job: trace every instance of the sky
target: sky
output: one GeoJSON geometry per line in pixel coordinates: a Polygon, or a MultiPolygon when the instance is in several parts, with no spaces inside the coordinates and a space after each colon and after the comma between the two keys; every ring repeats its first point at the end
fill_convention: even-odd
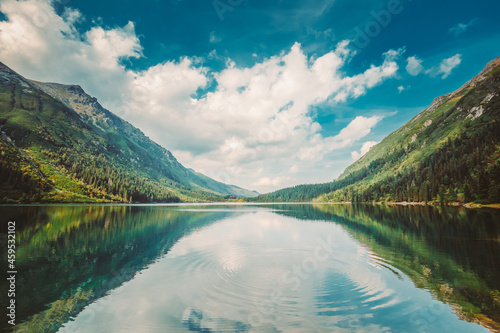
{"type": "Polygon", "coordinates": [[[500,55],[500,2],[491,0],[464,1],[392,0],[146,0],[142,1],[46,0],[0,0],[0,61],[27,78],[41,81],[80,85],[87,93],[98,98],[102,105],[139,128],[149,137],[171,151],[182,164],[217,180],[263,193],[289,186],[332,181],[377,143],[427,107],[435,97],[456,90],[475,75],[490,61],[500,55]]]}

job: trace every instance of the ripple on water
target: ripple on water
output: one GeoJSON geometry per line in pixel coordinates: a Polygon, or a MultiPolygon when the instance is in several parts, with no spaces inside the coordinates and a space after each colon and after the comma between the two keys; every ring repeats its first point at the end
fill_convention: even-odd
{"type": "Polygon", "coordinates": [[[299,267],[306,258],[310,258],[311,251],[289,248],[284,249],[274,248],[264,248],[258,252],[244,246],[233,246],[222,251],[210,248],[190,252],[182,256],[178,269],[180,273],[197,276],[204,286],[198,295],[199,303],[232,309],[233,320],[221,317],[215,312],[187,307],[183,314],[183,323],[193,329],[207,325],[211,327],[217,326],[220,331],[225,327],[238,328],[243,332],[250,327],[248,322],[252,317],[259,318],[258,323],[262,325],[268,325],[272,322],[282,322],[286,327],[295,321],[302,322],[302,318],[308,317],[321,322],[325,325],[343,320],[354,315],[359,318],[372,316],[373,312],[388,307],[401,305],[394,291],[369,274],[391,265],[377,257],[362,258],[345,256],[341,252],[322,262],[317,261],[317,269],[308,273],[306,278],[298,278],[301,286],[283,283],[282,275],[286,272],[293,273],[293,266],[299,267]],[[289,257],[296,258],[290,263],[289,257]],[[308,302],[303,301],[308,298],[308,302]]]}
{"type": "MultiPolygon", "coordinates": [[[[294,220],[261,214],[268,223],[252,224],[254,216],[239,220],[235,219],[213,225],[179,241],[170,252],[124,287],[121,297],[118,293],[110,303],[119,318],[110,318],[115,324],[105,331],[107,316],[96,322],[97,331],[178,332],[192,331],[215,332],[399,332],[446,331],[450,322],[455,332],[464,327],[449,311],[448,318],[436,314],[432,322],[425,321],[426,326],[410,327],[410,314],[431,305],[432,299],[425,291],[415,288],[411,281],[388,261],[376,255],[333,224],[298,223],[294,220]],[[339,244],[333,251],[322,250],[319,257],[314,251],[329,232],[339,244]],[[129,308],[138,308],[138,313],[129,308]]],[[[422,320],[429,320],[428,314],[422,320]]]]}

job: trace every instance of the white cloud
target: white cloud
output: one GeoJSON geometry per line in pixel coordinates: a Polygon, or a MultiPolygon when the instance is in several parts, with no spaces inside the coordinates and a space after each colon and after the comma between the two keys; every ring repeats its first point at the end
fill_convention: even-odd
{"type": "Polygon", "coordinates": [[[450,75],[452,70],[458,66],[461,62],[461,56],[462,55],[458,54],[454,56],[447,59],[444,59],[441,63],[439,67],[439,74],[443,74],[442,78],[444,79],[445,78],[450,75]]]}
{"type": "Polygon", "coordinates": [[[138,38],[135,36],[134,25],[131,21],[125,27],[116,29],[106,30],[100,27],[94,27],[86,34],[85,39],[91,46],[91,54],[96,57],[101,64],[107,66],[112,69],[117,67],[118,61],[121,57],[128,58],[139,58],[141,55],[141,47],[138,38]]]}
{"type": "Polygon", "coordinates": [[[345,145],[348,145],[360,139],[370,133],[371,129],[383,118],[380,116],[374,116],[369,118],[358,116],[346,127],[340,131],[340,132],[337,136],[333,137],[333,140],[341,142],[345,145]]]}
{"type": "Polygon", "coordinates": [[[413,76],[419,75],[422,70],[423,70],[422,61],[415,56],[413,56],[408,58],[407,59],[407,64],[406,69],[409,74],[413,76]]]}
{"type": "Polygon", "coordinates": [[[351,156],[353,160],[357,160],[366,154],[370,149],[378,143],[374,141],[366,141],[368,142],[364,142],[361,148],[361,150],[360,152],[354,151],[351,152],[351,156]]]}
{"type": "Polygon", "coordinates": [[[469,27],[475,24],[478,20],[478,18],[475,18],[473,19],[467,23],[459,23],[455,25],[451,28],[449,29],[449,33],[453,34],[453,35],[457,36],[467,31],[469,27]]]}
{"type": "Polygon", "coordinates": [[[461,54],[457,54],[447,59],[443,59],[438,67],[434,67],[426,71],[426,74],[430,75],[431,77],[435,77],[441,75],[442,75],[441,79],[444,79],[450,75],[453,69],[457,67],[461,63],[462,59],[461,58],[461,54]]]}
{"type": "Polygon", "coordinates": [[[403,92],[405,89],[406,88],[402,85],[397,88],[399,93],[403,92]]]}
{"type": "Polygon", "coordinates": [[[297,42],[290,50],[245,68],[239,67],[229,59],[226,68],[218,73],[202,66],[199,58],[187,58],[161,63],[139,72],[125,69],[121,64],[123,59],[142,57],[142,47],[131,22],[125,26],[108,29],[96,26],[80,36],[74,24],[83,18],[77,10],[67,9],[62,17],[58,16],[47,0],[29,0],[25,1],[3,0],[0,9],[10,20],[0,23],[0,59],[23,75],[37,80],[79,84],[112,111],[126,118],[157,142],[173,152],[180,162],[219,180],[263,191],[304,181],[308,171],[317,182],[321,169],[325,179],[331,179],[332,175],[324,174],[324,167],[333,161],[323,161],[330,152],[346,148],[369,134],[372,128],[381,120],[382,116],[356,117],[336,135],[326,136],[311,110],[312,106],[328,103],[334,107],[335,103],[358,97],[385,80],[394,77],[399,68],[396,62],[405,49],[391,50],[385,53],[381,62],[356,75],[346,76],[342,70],[343,65],[353,56],[347,41],[339,43],[335,50],[311,59],[297,42]],[[207,86],[217,87],[199,94],[207,86]],[[289,170],[295,178],[282,175],[289,170]]]}

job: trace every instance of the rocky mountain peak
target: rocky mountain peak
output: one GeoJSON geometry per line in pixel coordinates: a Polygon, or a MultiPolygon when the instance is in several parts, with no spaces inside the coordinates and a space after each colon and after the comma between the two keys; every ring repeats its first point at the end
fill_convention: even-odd
{"type": "Polygon", "coordinates": [[[89,95],[85,92],[81,86],[77,85],[68,85],[56,83],[45,83],[34,81],[32,81],[38,88],[52,97],[58,100],[82,116],[87,117],[94,117],[101,118],[107,115],[107,111],[99,103],[96,98],[89,95]]]}
{"type": "Polygon", "coordinates": [[[85,91],[83,90],[81,86],[77,85],[63,85],[59,84],[51,83],[53,85],[57,85],[61,86],[62,89],[66,89],[69,92],[73,93],[77,95],[86,95],[85,91]]]}
{"type": "Polygon", "coordinates": [[[461,87],[457,90],[451,93],[446,94],[435,98],[434,99],[431,104],[423,113],[429,114],[433,112],[440,106],[444,103],[460,94],[466,90],[475,87],[479,83],[485,80],[490,72],[500,65],[500,55],[497,58],[491,61],[484,67],[482,71],[473,78],[467,82],[461,87]]]}
{"type": "Polygon", "coordinates": [[[479,83],[486,79],[488,74],[489,73],[493,70],[500,65],[500,56],[497,57],[497,58],[491,61],[485,66],[481,72],[469,81],[467,82],[460,88],[456,91],[450,94],[450,97],[453,97],[461,93],[465,90],[474,87],[479,83]]]}

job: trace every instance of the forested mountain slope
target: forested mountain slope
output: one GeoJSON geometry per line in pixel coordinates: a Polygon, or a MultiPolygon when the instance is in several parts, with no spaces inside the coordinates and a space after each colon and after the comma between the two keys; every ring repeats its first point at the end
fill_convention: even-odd
{"type": "Polygon", "coordinates": [[[101,106],[96,99],[88,95],[78,86],[35,82],[23,78],[0,62],[0,153],[2,157],[0,161],[0,202],[62,202],[95,201],[140,202],[213,201],[222,196],[232,195],[242,197],[253,196],[257,193],[221,183],[186,168],[179,163],[171,153],[148,138],[138,129],[101,106]]]}
{"type": "Polygon", "coordinates": [[[330,183],[311,185],[302,185],[259,196],[258,201],[310,201],[335,202],[346,201],[375,202],[396,201],[445,202],[463,202],[496,203],[500,202],[500,57],[487,64],[485,69],[455,92],[436,98],[429,107],[371,149],[367,154],[346,169],[338,179],[330,183]]]}

